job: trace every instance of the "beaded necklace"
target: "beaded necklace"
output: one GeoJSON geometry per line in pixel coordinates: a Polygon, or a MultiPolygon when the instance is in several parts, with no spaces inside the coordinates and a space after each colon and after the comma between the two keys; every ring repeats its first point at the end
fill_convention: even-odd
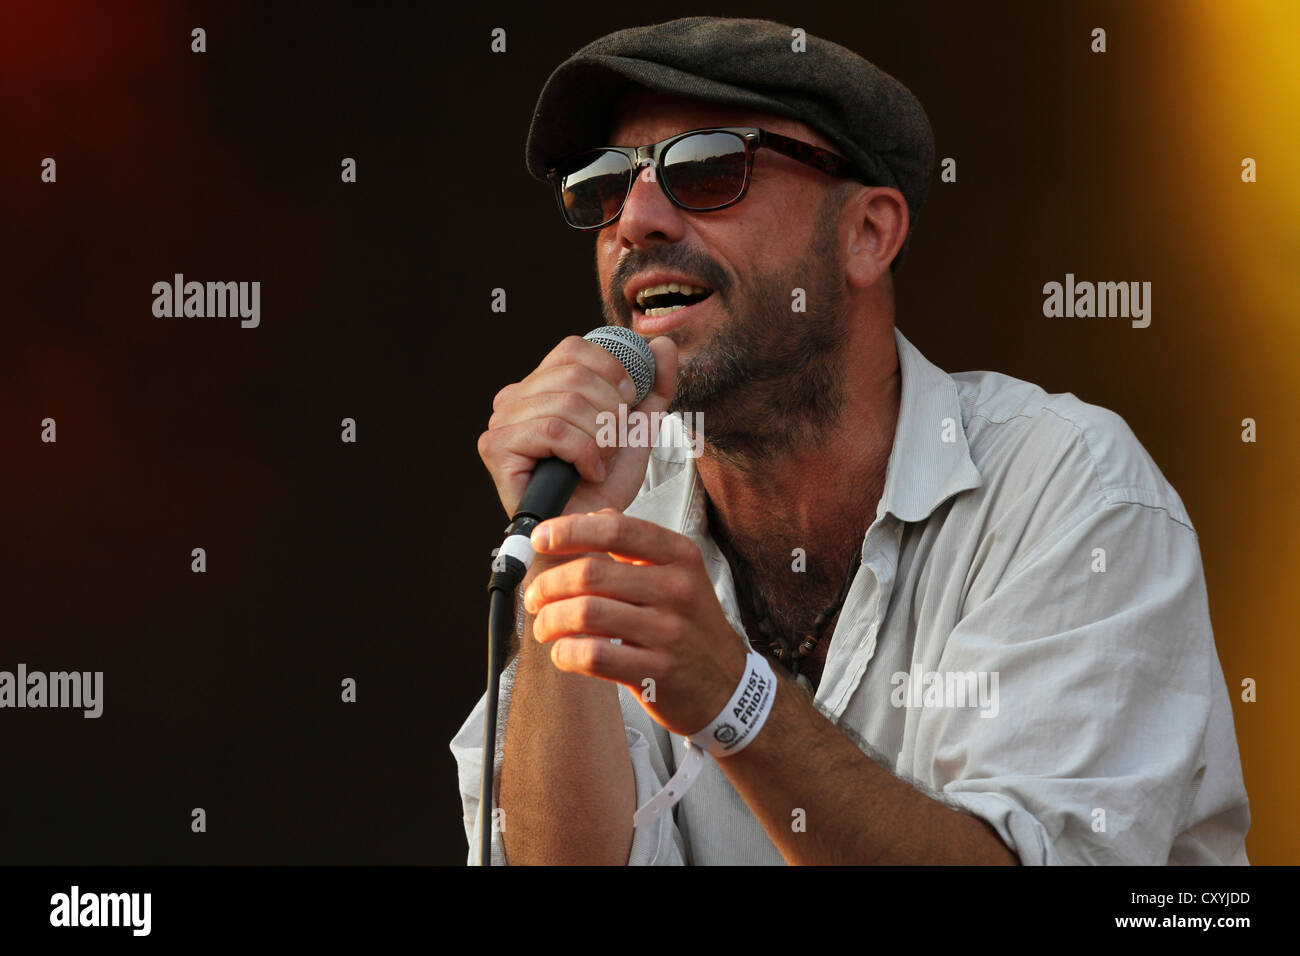
{"type": "MultiPolygon", "coordinates": [[[[808,676],[800,673],[803,661],[815,652],[829,623],[841,610],[861,560],[861,547],[855,547],[837,596],[816,618],[811,627],[793,647],[788,647],[772,623],[769,608],[757,589],[750,583],[747,564],[737,555],[724,534],[715,534],[715,538],[732,567],[734,577],[746,590],[757,621],[757,628],[768,653],[781,663],[789,668],[798,686],[811,698],[816,688],[808,676]]],[[[751,644],[760,650],[764,649],[757,640],[751,640],[751,644]]],[[[710,502],[710,518],[717,519],[710,502]]]]}

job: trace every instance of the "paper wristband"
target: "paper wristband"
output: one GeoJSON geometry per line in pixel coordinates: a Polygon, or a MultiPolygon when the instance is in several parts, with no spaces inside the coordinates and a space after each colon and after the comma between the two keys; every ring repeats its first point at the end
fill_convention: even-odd
{"type": "Polygon", "coordinates": [[[705,750],[718,759],[739,752],[757,735],[771,710],[775,698],[776,678],[767,659],[751,649],[747,658],[746,669],[730,701],[710,724],[685,740],[686,755],[677,771],[664,787],[636,812],[633,819],[634,827],[646,825],[659,818],[680,800],[698,776],[703,765],[705,750]]]}
{"type": "Polygon", "coordinates": [[[717,757],[724,757],[735,753],[747,746],[763,725],[772,707],[775,695],[776,677],[767,659],[752,649],[748,653],[746,670],[729,702],[711,723],[688,738],[693,744],[717,757]]]}
{"type": "Polygon", "coordinates": [[[643,826],[653,822],[671,809],[681,798],[697,778],[705,760],[705,752],[696,747],[687,739],[685,743],[686,753],[677,771],[664,787],[635,812],[633,819],[634,828],[643,826]]]}

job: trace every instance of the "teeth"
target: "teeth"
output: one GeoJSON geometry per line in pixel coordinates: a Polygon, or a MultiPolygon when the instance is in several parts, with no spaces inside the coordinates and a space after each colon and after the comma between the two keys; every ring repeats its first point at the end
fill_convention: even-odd
{"type": "Polygon", "coordinates": [[[673,313],[687,307],[679,304],[673,306],[649,309],[644,312],[645,316],[650,317],[656,317],[673,313]]]}
{"type": "Polygon", "coordinates": [[[700,294],[711,291],[704,287],[697,287],[684,283],[672,282],[644,288],[636,294],[636,302],[641,305],[646,297],[673,292],[688,295],[700,294]]]}

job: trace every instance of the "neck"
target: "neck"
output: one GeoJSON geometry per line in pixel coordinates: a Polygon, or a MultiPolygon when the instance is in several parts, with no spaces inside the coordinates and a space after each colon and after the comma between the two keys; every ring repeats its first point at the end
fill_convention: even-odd
{"type": "Polygon", "coordinates": [[[846,342],[845,399],[840,415],[816,441],[785,450],[775,457],[743,462],[711,450],[707,444],[696,465],[720,527],[712,530],[761,575],[765,567],[790,569],[792,549],[801,547],[807,556],[808,583],[827,575],[836,578],[852,548],[859,545],[881,497],[899,409],[901,382],[891,321],[868,341],[846,342]]]}

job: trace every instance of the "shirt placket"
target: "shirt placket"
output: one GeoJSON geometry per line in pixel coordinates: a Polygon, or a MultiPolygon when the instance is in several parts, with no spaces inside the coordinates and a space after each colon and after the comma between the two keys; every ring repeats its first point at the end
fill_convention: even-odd
{"type": "Polygon", "coordinates": [[[735,631],[749,643],[749,638],[744,628],[729,565],[725,557],[712,539],[707,536],[697,542],[701,549],[709,576],[724,615],[735,631]]]}
{"type": "Polygon", "coordinates": [[[889,605],[896,574],[902,522],[890,515],[877,517],[865,536],[861,568],[854,581],[832,637],[823,678],[815,699],[832,721],[837,722],[844,712],[874,655],[878,633],[889,605]]]}

